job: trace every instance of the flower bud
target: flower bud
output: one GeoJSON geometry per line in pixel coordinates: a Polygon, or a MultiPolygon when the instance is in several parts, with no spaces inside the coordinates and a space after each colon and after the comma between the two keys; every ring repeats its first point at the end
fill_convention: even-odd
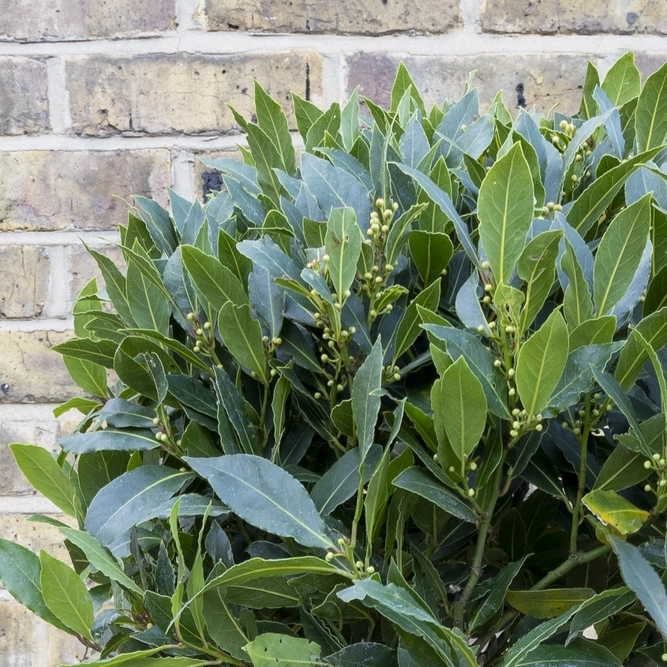
{"type": "Polygon", "coordinates": [[[378,198],[375,203],[378,208],[383,208],[385,204],[385,203],[384,199],[380,198],[378,198]]]}
{"type": "Polygon", "coordinates": [[[510,436],[512,436],[514,438],[518,436],[518,431],[514,429],[510,430],[510,436]]]}
{"type": "Polygon", "coordinates": [[[364,564],[363,563],[362,561],[357,561],[355,564],[355,565],[358,569],[362,569],[364,564]]]}
{"type": "Polygon", "coordinates": [[[541,432],[543,429],[543,425],[539,423],[538,423],[535,428],[538,432],[541,432]]]}
{"type": "Polygon", "coordinates": [[[508,394],[512,397],[516,395],[516,391],[513,387],[509,389],[508,394]]]}
{"type": "Polygon", "coordinates": [[[322,396],[323,395],[319,392],[315,392],[314,394],[314,398],[316,399],[320,399],[322,396]]]}
{"type": "Polygon", "coordinates": [[[369,566],[366,570],[366,572],[370,575],[374,574],[375,573],[375,569],[373,566],[369,566]]]}
{"type": "Polygon", "coordinates": [[[488,284],[485,284],[484,289],[486,292],[490,292],[493,291],[493,287],[490,283],[486,283],[488,284]]]}
{"type": "Polygon", "coordinates": [[[650,460],[646,460],[644,463],[644,468],[647,469],[647,470],[652,468],[652,463],[650,460]]]}
{"type": "Polygon", "coordinates": [[[470,497],[474,497],[475,495],[475,490],[472,488],[471,487],[468,491],[468,496],[470,497]]]}
{"type": "Polygon", "coordinates": [[[499,368],[501,365],[501,361],[498,359],[497,358],[494,362],[494,367],[499,368]]]}
{"type": "Polygon", "coordinates": [[[325,557],[326,562],[330,562],[333,560],[334,556],[335,555],[331,552],[328,552],[325,557]]]}
{"type": "Polygon", "coordinates": [[[348,298],[351,296],[351,290],[347,289],[344,293],[344,295],[347,299],[348,298]]]}
{"type": "Polygon", "coordinates": [[[275,369],[271,369],[270,372],[270,377],[274,378],[277,374],[277,371],[275,369]]]}
{"type": "Polygon", "coordinates": [[[196,317],[196,315],[192,312],[191,312],[187,314],[187,320],[191,322],[195,321],[196,317]]]}
{"type": "Polygon", "coordinates": [[[645,493],[646,492],[651,492],[652,488],[651,488],[650,484],[648,484],[644,486],[645,493]]]}
{"type": "Polygon", "coordinates": [[[323,259],[324,262],[327,263],[330,261],[330,256],[327,254],[325,254],[322,259],[323,259]]]}
{"type": "Polygon", "coordinates": [[[448,470],[450,473],[454,473],[456,470],[454,466],[449,466],[448,470]]]}
{"type": "Polygon", "coordinates": [[[350,335],[354,335],[356,332],[356,327],[352,326],[353,327],[350,327],[348,331],[349,331],[350,335]]]}
{"type": "Polygon", "coordinates": [[[475,471],[477,468],[478,467],[476,463],[475,462],[471,462],[469,465],[470,470],[475,471]]]}
{"type": "Polygon", "coordinates": [[[484,261],[483,263],[482,261],[481,267],[483,270],[487,270],[490,269],[490,265],[488,261],[484,261]]]}
{"type": "Polygon", "coordinates": [[[338,384],[336,387],[337,392],[342,392],[344,388],[342,384],[338,384]]]}
{"type": "Polygon", "coordinates": [[[652,455],[652,457],[654,461],[658,462],[661,457],[660,458],[660,454],[656,453],[652,455]]]}
{"type": "Polygon", "coordinates": [[[402,378],[401,377],[399,373],[395,373],[393,376],[394,381],[398,381],[402,378]]]}
{"type": "Polygon", "coordinates": [[[160,419],[158,417],[154,417],[152,421],[155,426],[159,425],[160,423],[160,419]]]}

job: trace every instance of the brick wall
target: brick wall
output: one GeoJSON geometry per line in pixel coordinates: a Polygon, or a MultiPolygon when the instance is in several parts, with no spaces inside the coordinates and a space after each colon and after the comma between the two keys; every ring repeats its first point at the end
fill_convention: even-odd
{"type": "MultiPolygon", "coordinates": [[[[165,185],[188,197],[199,195],[214,177],[196,160],[201,153],[233,151],[238,138],[227,102],[249,117],[253,76],[289,110],[290,89],[322,105],[342,98],[358,84],[364,95],[386,103],[398,61],[404,59],[428,103],[461,94],[469,70],[477,69],[476,82],[486,104],[500,87],[510,108],[521,99],[545,112],[557,104],[566,111],[577,110],[588,58],[604,73],[619,54],[632,49],[644,76],[667,60],[667,3],[649,0],[227,0],[0,0],[0,450],[0,535],[34,548],[60,551],[58,534],[50,527],[25,521],[33,512],[54,512],[55,508],[34,495],[13,464],[6,445],[19,440],[52,448],[57,436],[71,428],[75,415],[54,421],[52,407],[76,393],[58,356],[48,349],[67,336],[71,328],[70,309],[75,293],[96,273],[81,244],[82,240],[118,258],[116,228],[126,215],[125,201],[134,193],[165,199],[165,185]]],[[[0,590],[0,664],[4,667],[52,667],[84,657],[77,643],[52,631],[0,590]]]]}

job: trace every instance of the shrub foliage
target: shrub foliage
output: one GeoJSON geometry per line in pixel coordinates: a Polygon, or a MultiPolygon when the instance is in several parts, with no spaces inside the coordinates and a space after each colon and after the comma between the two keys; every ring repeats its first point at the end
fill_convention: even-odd
{"type": "Polygon", "coordinates": [[[422,667],[650,664],[661,661],[667,630],[665,511],[667,504],[665,351],[667,334],[667,65],[642,84],[630,53],[616,63],[602,82],[591,65],[578,115],[510,113],[499,94],[483,115],[473,86],[460,100],[428,109],[405,68],[400,66],[388,111],[365,99],[361,116],[358,93],[324,111],[294,94],[294,119],[305,148],[298,157],[282,107],[255,85],[256,124],[234,114],[248,141],[242,160],[204,159],[205,165],[222,173],[223,191],[191,204],[170,190],[171,211],[141,196],[120,233],[126,271],[92,248],[106,287],[89,282],[74,305],[75,337],[55,347],[84,393],[55,411],[79,410],[84,416],[75,433],[60,439],[57,458],[37,446],[12,445],[17,463],[31,483],[73,520],[65,523],[38,516],[61,529],[73,566],[0,540],[0,577],[9,591],[34,613],[103,654],[101,665],[196,667],[200,665],[422,667]]]}

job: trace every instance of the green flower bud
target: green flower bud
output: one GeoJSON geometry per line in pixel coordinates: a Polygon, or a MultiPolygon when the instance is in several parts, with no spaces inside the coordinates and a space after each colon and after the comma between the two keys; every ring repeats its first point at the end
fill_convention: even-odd
{"type": "Polygon", "coordinates": [[[498,359],[497,359],[495,360],[494,361],[494,367],[498,368],[500,367],[502,362],[498,359]]]}
{"type": "Polygon", "coordinates": [[[514,429],[510,430],[510,436],[512,436],[514,438],[518,436],[518,431],[514,429]]]}
{"type": "Polygon", "coordinates": [[[270,377],[275,377],[277,375],[277,371],[275,369],[271,369],[270,372],[270,377]]]}
{"type": "Polygon", "coordinates": [[[667,480],[663,479],[661,479],[658,484],[660,488],[665,488],[663,487],[667,486],[667,480]]]}
{"type": "Polygon", "coordinates": [[[354,335],[356,332],[356,327],[352,326],[353,327],[350,327],[348,331],[349,331],[350,335],[354,335]]]}
{"type": "Polygon", "coordinates": [[[316,399],[320,399],[322,396],[323,395],[319,392],[315,392],[314,394],[314,398],[316,399]]]}
{"type": "Polygon", "coordinates": [[[541,432],[543,429],[543,425],[538,423],[535,428],[538,432],[541,432]]]}
{"type": "Polygon", "coordinates": [[[644,468],[647,469],[647,470],[652,468],[652,463],[650,460],[646,460],[644,463],[644,468]]]}
{"type": "Polygon", "coordinates": [[[338,384],[336,387],[337,392],[342,392],[344,388],[342,384],[338,384]]]}
{"type": "Polygon", "coordinates": [[[323,259],[324,262],[327,263],[330,261],[330,256],[327,254],[325,254],[322,259],[323,259]]]}
{"type": "Polygon", "coordinates": [[[487,270],[490,269],[490,265],[488,261],[484,261],[483,263],[482,261],[481,267],[483,270],[487,270]]]}
{"type": "Polygon", "coordinates": [[[475,462],[471,462],[469,465],[470,470],[475,471],[477,468],[478,467],[476,463],[475,462]]]}
{"type": "Polygon", "coordinates": [[[449,466],[448,470],[450,473],[454,473],[456,470],[454,466],[449,466]]]}
{"type": "Polygon", "coordinates": [[[394,381],[398,381],[402,378],[401,377],[399,373],[395,373],[393,376],[394,381]]]}
{"type": "Polygon", "coordinates": [[[511,378],[514,377],[515,373],[515,372],[513,368],[509,368],[507,372],[509,377],[511,378]]]}
{"type": "Polygon", "coordinates": [[[660,458],[660,454],[656,453],[652,455],[652,457],[655,462],[659,461],[661,457],[660,458]]]}
{"type": "Polygon", "coordinates": [[[644,486],[645,493],[646,492],[651,492],[652,488],[650,485],[651,484],[648,484],[644,486]]]}
{"type": "Polygon", "coordinates": [[[484,290],[487,292],[492,292],[493,290],[493,286],[489,283],[487,283],[486,285],[485,283],[484,290]]]}
{"type": "Polygon", "coordinates": [[[188,321],[192,322],[195,321],[196,317],[196,316],[193,312],[189,312],[186,317],[188,321]]]}
{"type": "Polygon", "coordinates": [[[326,562],[330,562],[333,560],[334,556],[335,555],[331,552],[328,552],[325,557],[326,562]]]}
{"type": "Polygon", "coordinates": [[[375,569],[373,566],[369,566],[366,570],[366,572],[370,575],[374,574],[375,573],[375,569]]]}
{"type": "Polygon", "coordinates": [[[468,496],[470,497],[474,497],[475,495],[475,490],[472,488],[471,487],[468,491],[468,496]]]}
{"type": "Polygon", "coordinates": [[[385,203],[384,199],[380,198],[378,198],[375,203],[378,208],[383,208],[385,204],[385,203]]]}
{"type": "Polygon", "coordinates": [[[351,296],[351,290],[347,289],[344,293],[344,295],[347,299],[348,298],[351,296]]]}
{"type": "Polygon", "coordinates": [[[509,389],[508,394],[512,397],[516,395],[516,391],[513,387],[509,389]]]}
{"type": "Polygon", "coordinates": [[[160,423],[160,419],[158,417],[154,417],[152,421],[155,426],[159,425],[160,423]]]}

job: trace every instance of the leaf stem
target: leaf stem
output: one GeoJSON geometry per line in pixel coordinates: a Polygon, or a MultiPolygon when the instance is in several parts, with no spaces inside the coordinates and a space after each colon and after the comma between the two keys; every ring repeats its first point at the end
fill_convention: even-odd
{"type": "Polygon", "coordinates": [[[572,521],[572,526],[570,540],[570,554],[575,554],[577,551],[577,541],[579,525],[582,515],[582,500],[586,487],[587,457],[587,448],[590,429],[590,421],[591,401],[590,392],[585,395],[585,412],[583,430],[579,436],[580,446],[580,466],[578,480],[577,497],[573,508],[572,521]]]}

